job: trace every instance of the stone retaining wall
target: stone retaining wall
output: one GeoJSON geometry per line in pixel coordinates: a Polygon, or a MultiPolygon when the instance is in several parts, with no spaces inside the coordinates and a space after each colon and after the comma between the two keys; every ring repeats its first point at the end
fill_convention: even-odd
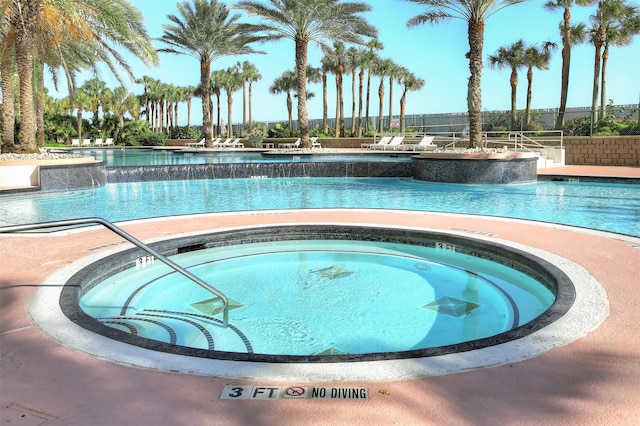
{"type": "Polygon", "coordinates": [[[627,166],[636,167],[640,166],[640,136],[632,137],[617,138],[611,137],[573,137],[564,139],[566,150],[565,160],[567,165],[587,165],[610,166],[627,166]]]}

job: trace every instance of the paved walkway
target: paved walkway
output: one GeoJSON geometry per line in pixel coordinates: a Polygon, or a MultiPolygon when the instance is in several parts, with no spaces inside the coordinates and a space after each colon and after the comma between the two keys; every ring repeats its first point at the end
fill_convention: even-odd
{"type": "MultiPolygon", "coordinates": [[[[8,424],[48,425],[227,425],[373,424],[530,425],[536,424],[571,425],[638,425],[640,421],[640,292],[637,287],[640,274],[640,239],[546,224],[496,218],[414,212],[370,211],[364,220],[361,212],[339,211],[291,211],[284,214],[223,214],[198,217],[128,222],[121,227],[142,240],[226,227],[281,223],[354,222],[376,224],[398,224],[479,235],[516,242],[557,254],[585,268],[606,289],[611,313],[601,326],[577,341],[528,361],[445,376],[385,382],[333,383],[304,383],[308,385],[367,386],[370,399],[362,401],[260,400],[219,400],[224,385],[295,385],[300,383],[273,383],[159,372],[121,365],[78,353],[46,337],[31,324],[27,310],[28,300],[39,284],[61,267],[119,243],[119,238],[106,230],[93,228],[67,234],[0,236],[0,348],[0,422],[8,424]]],[[[589,175],[609,173],[605,168],[587,170],[589,175]]],[[[638,168],[629,171],[640,177],[638,168]]]]}

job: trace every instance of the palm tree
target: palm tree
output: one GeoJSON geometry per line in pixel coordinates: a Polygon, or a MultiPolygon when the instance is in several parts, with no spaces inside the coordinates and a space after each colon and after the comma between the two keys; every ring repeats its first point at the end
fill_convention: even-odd
{"type": "Polygon", "coordinates": [[[523,63],[527,68],[527,91],[525,117],[525,125],[527,129],[529,129],[531,118],[531,106],[532,92],[533,72],[533,68],[548,70],[551,55],[551,51],[556,49],[556,44],[549,41],[543,43],[541,49],[535,46],[531,46],[526,49],[523,63]]]}
{"type": "Polygon", "coordinates": [[[345,65],[348,60],[344,43],[335,41],[332,48],[324,46],[322,50],[324,55],[322,61],[323,65],[335,74],[336,94],[336,114],[335,137],[341,137],[341,129],[344,130],[344,108],[343,85],[343,75],[345,71],[345,65]]]}
{"type": "Polygon", "coordinates": [[[131,70],[123,57],[113,46],[124,48],[149,65],[157,65],[157,54],[151,43],[143,24],[143,18],[139,11],[126,0],[59,0],[55,2],[40,0],[4,0],[3,8],[10,27],[15,33],[15,61],[20,87],[20,104],[21,124],[20,143],[15,149],[24,152],[34,152],[37,148],[35,134],[35,109],[33,85],[34,65],[38,52],[37,45],[46,32],[49,41],[54,40],[59,52],[63,52],[58,59],[70,58],[69,47],[77,52],[75,57],[93,57],[96,63],[102,60],[119,79],[118,67],[122,68],[133,81],[131,70]],[[76,31],[68,31],[71,27],[76,31]]]}
{"type": "Polygon", "coordinates": [[[328,134],[328,88],[327,83],[328,73],[333,69],[333,65],[328,61],[323,58],[321,61],[321,76],[323,95],[323,120],[322,118],[323,126],[323,132],[325,135],[328,134]]]}
{"type": "Polygon", "coordinates": [[[410,28],[425,23],[435,24],[450,19],[462,19],[468,23],[468,33],[469,51],[466,55],[469,61],[470,77],[468,82],[467,105],[468,106],[470,143],[474,146],[480,146],[482,142],[482,108],[481,83],[485,22],[491,15],[507,7],[520,3],[525,0],[411,0],[409,1],[427,6],[427,10],[423,13],[410,19],[407,24],[410,28]]]}
{"type": "Polygon", "coordinates": [[[77,116],[77,130],[78,138],[81,139],[83,138],[83,111],[91,111],[91,100],[90,96],[81,89],[75,92],[72,98],[72,104],[76,110],[77,116]]]}
{"type": "Polygon", "coordinates": [[[388,71],[389,85],[389,109],[388,114],[389,120],[388,120],[390,128],[392,124],[393,114],[393,84],[395,79],[398,78],[403,71],[402,67],[392,61],[390,67],[388,71]]]}
{"type": "Polygon", "coordinates": [[[350,2],[338,0],[270,0],[268,6],[258,1],[242,0],[236,6],[247,11],[250,15],[263,18],[264,22],[259,24],[246,24],[242,29],[248,32],[261,33],[264,40],[272,40],[289,39],[295,42],[295,59],[297,82],[298,112],[298,119],[301,135],[301,147],[306,148],[310,147],[307,105],[306,75],[308,48],[309,42],[315,42],[326,46],[326,40],[347,42],[357,44],[364,44],[363,36],[370,37],[376,37],[377,31],[359,14],[371,11],[371,6],[362,2],[350,2]]]}
{"type": "Polygon", "coordinates": [[[224,89],[227,95],[228,118],[227,133],[227,137],[232,139],[233,135],[232,117],[233,107],[233,93],[241,88],[242,86],[243,79],[241,74],[236,67],[229,67],[223,74],[222,80],[220,82],[221,87],[224,89]]]}
{"type": "MultiPolygon", "coordinates": [[[[629,28],[634,26],[634,20],[638,20],[637,13],[637,8],[630,6],[623,0],[602,0],[598,2],[598,6],[595,14],[590,16],[592,26],[589,32],[591,41],[594,46],[594,69],[592,99],[592,105],[593,123],[597,123],[599,112],[601,118],[604,114],[605,98],[601,98],[600,111],[598,108],[598,103],[600,92],[600,83],[602,64],[604,62],[602,50],[607,44],[607,39],[611,36],[615,37],[621,27],[626,27],[626,30],[622,30],[623,34],[628,32],[629,28]]],[[[602,75],[606,78],[606,72],[602,75]]]]}
{"type": "Polygon", "coordinates": [[[240,14],[231,15],[228,7],[223,3],[213,0],[192,0],[192,4],[185,2],[177,4],[178,11],[181,16],[169,15],[168,19],[173,23],[163,25],[164,34],[158,39],[170,47],[158,50],[160,52],[191,56],[200,62],[200,84],[202,92],[202,110],[204,131],[206,140],[212,140],[212,134],[210,116],[210,90],[211,64],[214,60],[224,56],[257,53],[249,44],[257,40],[253,37],[240,33],[238,21],[240,14]]]}
{"type": "Polygon", "coordinates": [[[351,115],[351,136],[355,135],[356,127],[356,81],[358,70],[360,66],[361,56],[361,52],[354,47],[350,47],[346,52],[347,60],[347,70],[351,72],[351,78],[352,82],[351,91],[352,106],[351,115]]]}
{"type": "MultiPolygon", "coordinates": [[[[221,110],[221,92],[223,87],[222,85],[225,78],[225,70],[217,70],[212,73],[211,78],[211,87],[210,94],[214,94],[216,97],[216,104],[217,120],[216,124],[217,134],[221,135],[222,130],[222,126],[221,119],[222,121],[221,110]]],[[[211,115],[213,109],[211,106],[211,115]]]]}
{"type": "Polygon", "coordinates": [[[620,15],[621,19],[612,26],[608,28],[602,56],[601,81],[601,95],[600,108],[601,117],[604,119],[606,98],[606,76],[607,64],[609,56],[609,46],[625,46],[631,44],[634,36],[640,33],[640,13],[637,7],[623,4],[622,7],[627,9],[620,15]]]}
{"type": "Polygon", "coordinates": [[[259,81],[262,77],[257,67],[253,64],[245,60],[240,66],[241,68],[241,76],[243,81],[242,85],[243,91],[243,128],[247,127],[247,108],[248,110],[249,132],[252,128],[252,83],[259,81]],[[248,103],[247,100],[247,84],[248,86],[248,103]]]}
{"type": "Polygon", "coordinates": [[[125,114],[129,113],[133,118],[137,118],[139,114],[139,103],[138,98],[127,90],[126,88],[119,86],[113,90],[108,106],[109,110],[115,114],[118,119],[118,133],[117,140],[122,141],[125,123],[124,118],[125,114]]]}
{"type": "Polygon", "coordinates": [[[92,122],[93,126],[97,126],[99,123],[99,111],[101,104],[102,95],[106,87],[106,83],[96,78],[94,78],[85,82],[80,88],[89,96],[91,105],[91,110],[93,114],[92,122]]]}
{"type": "Polygon", "coordinates": [[[14,83],[15,63],[12,58],[13,56],[13,47],[11,42],[4,36],[3,41],[0,45],[0,72],[2,95],[2,147],[3,151],[9,147],[13,149],[14,141],[15,105],[14,101],[15,91],[14,83]]]}
{"type": "Polygon", "coordinates": [[[372,39],[367,45],[368,50],[368,54],[365,59],[364,63],[365,63],[368,70],[367,77],[366,99],[365,116],[365,131],[369,131],[370,120],[369,119],[370,103],[371,81],[372,70],[379,59],[376,52],[383,49],[383,44],[376,39],[372,39]]]}
{"type": "Polygon", "coordinates": [[[555,126],[556,130],[561,130],[564,125],[564,119],[567,101],[569,82],[571,55],[571,50],[572,46],[580,43],[582,41],[577,40],[575,36],[582,37],[582,25],[574,26],[571,25],[571,8],[573,5],[584,6],[592,4],[595,0],[550,0],[543,6],[547,9],[552,11],[558,9],[563,9],[563,19],[560,25],[560,30],[563,47],[562,50],[562,63],[561,82],[560,103],[555,126]]]}
{"type": "Polygon", "coordinates": [[[392,60],[388,59],[379,59],[374,66],[374,70],[373,71],[380,79],[378,90],[379,106],[379,112],[378,117],[379,121],[379,125],[378,131],[381,132],[383,131],[383,106],[384,100],[385,88],[384,84],[385,78],[389,76],[395,66],[392,60]]]}
{"type": "Polygon", "coordinates": [[[293,109],[291,92],[296,90],[297,84],[297,79],[294,71],[285,71],[280,77],[276,78],[270,87],[269,92],[275,95],[282,93],[286,93],[286,105],[288,114],[289,134],[291,134],[293,128],[292,107],[293,109]]]}
{"type": "Polygon", "coordinates": [[[192,104],[192,98],[195,92],[195,87],[191,86],[188,86],[184,87],[185,100],[187,103],[187,128],[190,129],[190,120],[192,104]]]}
{"type": "Polygon", "coordinates": [[[495,54],[488,56],[489,63],[492,68],[509,68],[511,71],[510,77],[511,97],[511,130],[517,130],[516,119],[516,114],[517,110],[516,105],[516,90],[518,83],[518,69],[524,65],[524,61],[526,49],[523,40],[520,40],[507,47],[499,47],[495,54]]]}
{"type": "Polygon", "coordinates": [[[398,78],[398,82],[403,90],[400,100],[400,131],[404,134],[406,130],[405,120],[406,104],[406,99],[408,91],[418,91],[422,89],[425,84],[425,80],[414,75],[407,70],[403,68],[399,73],[398,78]]]}

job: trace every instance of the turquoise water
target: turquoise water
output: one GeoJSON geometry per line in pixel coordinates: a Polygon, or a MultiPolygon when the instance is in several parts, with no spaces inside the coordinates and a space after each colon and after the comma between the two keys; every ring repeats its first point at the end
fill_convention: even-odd
{"type": "Polygon", "coordinates": [[[403,351],[444,346],[493,336],[529,322],[547,309],[554,301],[554,295],[541,284],[526,275],[496,263],[445,250],[399,244],[352,241],[285,241],[215,248],[176,255],[172,259],[206,281],[212,283],[230,298],[230,328],[220,327],[220,304],[210,293],[157,262],[143,268],[132,268],[110,277],[87,292],[79,301],[83,310],[109,326],[152,339],[183,346],[222,351],[280,355],[351,354],[403,351]]]}
{"type": "Polygon", "coordinates": [[[396,209],[461,213],[528,219],[597,229],[640,237],[640,185],[584,182],[542,182],[520,185],[460,185],[432,183],[396,178],[296,178],[292,179],[236,179],[144,182],[121,184],[109,184],[99,188],[58,193],[34,193],[0,197],[0,220],[10,223],[28,223],[94,216],[116,221],[171,215],[250,210],[332,208],[363,208],[396,209]]]}
{"type": "Polygon", "coordinates": [[[206,164],[244,163],[267,162],[271,163],[278,162],[290,162],[303,160],[307,162],[340,161],[410,161],[410,156],[406,155],[402,156],[391,154],[365,154],[341,155],[321,154],[299,156],[291,155],[280,157],[272,156],[264,157],[258,152],[241,152],[237,151],[227,152],[204,152],[191,153],[187,152],[143,149],[106,149],[102,150],[77,150],[72,152],[79,154],[92,156],[97,160],[105,162],[106,166],[129,166],[162,165],[206,164]]]}

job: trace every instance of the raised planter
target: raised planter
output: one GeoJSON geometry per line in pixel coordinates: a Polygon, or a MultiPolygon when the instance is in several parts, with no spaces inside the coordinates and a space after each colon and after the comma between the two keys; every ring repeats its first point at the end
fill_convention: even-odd
{"type": "Polygon", "coordinates": [[[414,179],[433,182],[474,184],[486,184],[491,183],[502,184],[535,182],[537,178],[537,156],[532,153],[513,152],[509,153],[425,153],[412,157],[412,175],[414,179]]]}

